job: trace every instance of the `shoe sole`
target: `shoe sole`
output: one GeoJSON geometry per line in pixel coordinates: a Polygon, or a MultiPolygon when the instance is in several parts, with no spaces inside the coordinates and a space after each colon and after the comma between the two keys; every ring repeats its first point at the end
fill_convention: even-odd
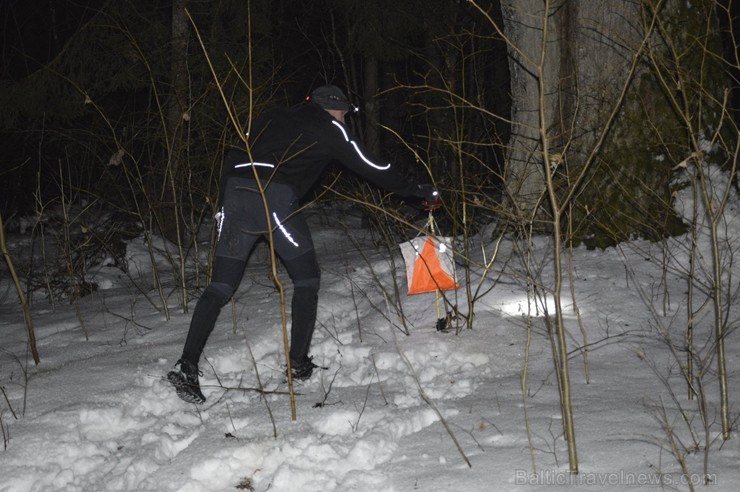
{"type": "Polygon", "coordinates": [[[177,371],[170,371],[167,375],[168,380],[174,388],[178,397],[182,400],[189,403],[200,404],[204,403],[206,399],[193,384],[189,383],[181,373],[177,371]]]}

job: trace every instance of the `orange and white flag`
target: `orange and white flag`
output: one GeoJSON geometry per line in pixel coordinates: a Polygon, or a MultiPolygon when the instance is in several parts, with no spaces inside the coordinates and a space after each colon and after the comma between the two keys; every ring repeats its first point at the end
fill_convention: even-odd
{"type": "Polygon", "coordinates": [[[415,238],[400,245],[401,250],[406,266],[408,289],[408,295],[417,294],[442,290],[451,290],[459,288],[459,284],[455,280],[454,263],[449,239],[425,236],[415,238]]]}

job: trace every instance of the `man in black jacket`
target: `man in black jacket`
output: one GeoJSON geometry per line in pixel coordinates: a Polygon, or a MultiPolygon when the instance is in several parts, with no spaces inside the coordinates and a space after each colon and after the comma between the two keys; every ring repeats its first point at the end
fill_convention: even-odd
{"type": "Polygon", "coordinates": [[[344,117],[351,107],[344,93],[335,86],[329,85],[316,88],[306,102],[294,107],[269,113],[253,122],[248,141],[249,152],[235,148],[227,152],[220,188],[221,204],[216,252],[212,280],[196,304],[182,355],[176,364],[180,369],[169,372],[168,377],[182,400],[201,404],[206,400],[200,389],[198,363],[207,340],[213,329],[221,309],[229,300],[239,285],[251,250],[260,237],[267,237],[269,227],[275,251],[282,261],[293,283],[290,359],[293,379],[308,379],[316,366],[308,356],[316,318],[320,273],[309,229],[298,202],[316,182],[329,163],[336,160],[354,173],[383,188],[404,197],[435,200],[437,193],[431,185],[415,185],[400,175],[388,164],[379,163],[369,158],[344,124],[344,117]],[[266,201],[270,220],[268,225],[264,205],[266,201]]]}

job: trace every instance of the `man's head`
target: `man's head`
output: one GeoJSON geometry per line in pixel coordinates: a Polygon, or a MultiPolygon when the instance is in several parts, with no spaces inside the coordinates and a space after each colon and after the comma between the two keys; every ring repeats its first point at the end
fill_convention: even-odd
{"type": "Polygon", "coordinates": [[[325,85],[314,89],[308,99],[310,101],[318,104],[327,111],[341,111],[345,113],[349,111],[351,108],[349,101],[343,92],[337,86],[331,85],[325,85]]]}

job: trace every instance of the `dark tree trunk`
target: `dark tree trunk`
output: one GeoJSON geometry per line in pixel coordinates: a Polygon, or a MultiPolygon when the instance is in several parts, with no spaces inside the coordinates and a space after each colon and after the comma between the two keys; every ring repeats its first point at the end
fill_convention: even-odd
{"type": "Polygon", "coordinates": [[[378,59],[372,55],[365,58],[365,65],[364,69],[365,77],[364,97],[365,103],[365,144],[370,153],[375,156],[380,156],[380,134],[379,130],[380,120],[380,106],[376,98],[379,87],[379,67],[378,59]]]}
{"type": "Polygon", "coordinates": [[[737,41],[740,36],[740,31],[737,26],[740,25],[740,0],[717,0],[717,14],[721,33],[723,49],[723,53],[726,64],[726,70],[730,83],[731,98],[730,99],[730,108],[736,122],[740,127],[740,43],[737,41]]]}

